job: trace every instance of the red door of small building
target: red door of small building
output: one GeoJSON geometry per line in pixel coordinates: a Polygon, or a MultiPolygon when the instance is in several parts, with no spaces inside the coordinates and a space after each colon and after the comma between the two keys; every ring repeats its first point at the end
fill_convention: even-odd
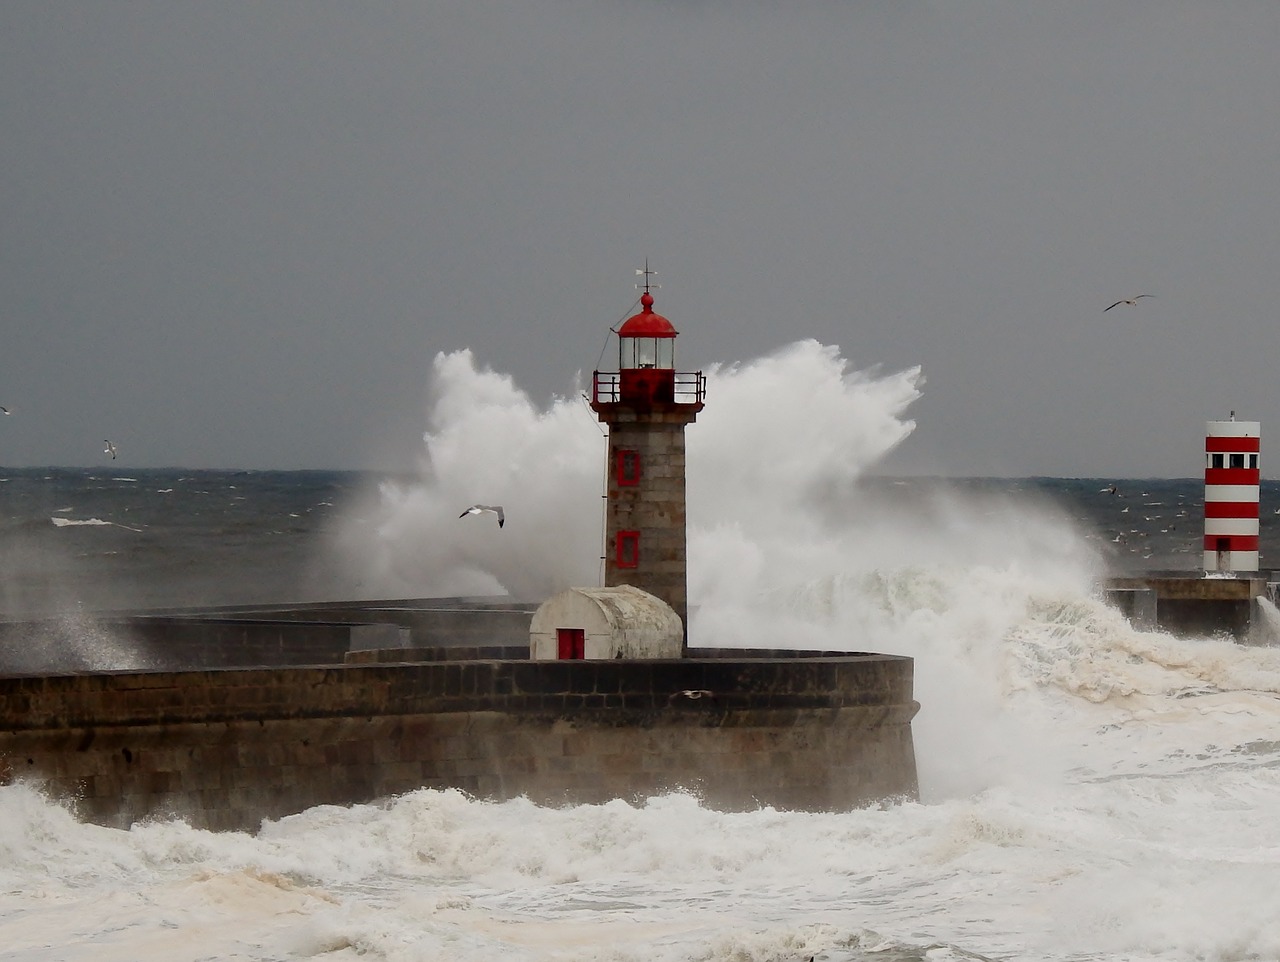
{"type": "Polygon", "coordinates": [[[584,659],[585,641],[585,630],[578,628],[557,628],[558,659],[584,659]]]}

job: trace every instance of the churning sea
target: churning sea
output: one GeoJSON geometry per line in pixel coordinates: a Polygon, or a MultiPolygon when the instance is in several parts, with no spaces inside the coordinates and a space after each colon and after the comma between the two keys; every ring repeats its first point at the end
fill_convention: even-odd
{"type": "MultiPolygon", "coordinates": [[[[349,515],[380,488],[395,490],[397,478],[356,471],[265,471],[162,469],[41,468],[0,469],[0,613],[8,617],[74,608],[91,611],[385,598],[369,572],[342,561],[332,543],[360,520],[349,515]]],[[[1049,506],[1075,525],[1083,539],[1097,549],[1110,573],[1199,568],[1203,524],[1203,482],[1196,479],[1027,478],[903,479],[872,477],[859,483],[912,512],[945,492],[974,499],[974,524],[991,508],[981,497],[1002,505],[1018,499],[1049,506]]],[[[1280,515],[1280,482],[1262,482],[1261,568],[1280,567],[1280,517],[1268,525],[1267,515],[1280,515]]],[[[398,598],[441,594],[432,582],[416,586],[408,578],[393,583],[398,598]]],[[[517,600],[537,600],[536,592],[517,600]]]]}
{"type": "Polygon", "coordinates": [[[0,608],[9,616],[45,610],[96,610],[292,602],[347,593],[341,583],[325,583],[317,546],[329,524],[365,478],[352,472],[266,472],[191,470],[146,470],[116,471],[57,468],[0,469],[0,535],[5,549],[0,564],[0,608]]]}
{"type": "MultiPolygon", "coordinates": [[[[321,807],[263,825],[256,834],[206,832],[162,820],[119,831],[87,824],[32,785],[0,786],[0,960],[564,960],[746,962],[1001,959],[1280,959],[1280,649],[1135,631],[1073,575],[1036,572],[1035,552],[977,549],[968,562],[859,564],[860,573],[757,594],[763,604],[829,639],[915,655],[921,712],[915,723],[923,799],[844,813],[714,812],[686,794],[556,809],[427,790],[355,808],[321,807]]],[[[345,472],[0,469],[0,600],[7,619],[71,607],[82,611],[376,597],[378,589],[331,557],[345,546],[367,561],[350,531],[375,539],[411,498],[412,481],[345,472]]],[[[867,478],[860,484],[886,511],[951,526],[950,541],[988,523],[1001,532],[1058,523],[1112,571],[1197,567],[1202,486],[1197,480],[867,478]]],[[[498,536],[449,510],[439,529],[484,541],[498,536]]],[[[1264,516],[1280,505],[1275,484],[1264,486],[1264,516]]],[[[1274,531],[1263,542],[1264,563],[1280,557],[1274,531]]]]}
{"type": "MultiPolygon", "coordinates": [[[[319,807],[262,825],[255,833],[211,833],[163,819],[120,831],[80,822],[72,804],[43,797],[37,784],[0,785],[0,961],[157,962],[316,960],[327,962],[947,962],[951,960],[1280,960],[1280,648],[1135,630],[1096,590],[1105,575],[1135,570],[1199,570],[1202,484],[1196,480],[884,478],[876,469],[915,427],[906,414],[921,393],[920,371],[854,371],[836,349],[801,340],[764,359],[707,371],[707,407],[687,430],[690,644],[817,647],[911,655],[920,710],[912,724],[922,797],[844,813],[716,812],[686,794],[554,809],[427,790],[352,807],[319,807]]],[[[0,469],[0,613],[9,618],[146,608],[467,595],[539,600],[566,586],[598,584],[604,436],[576,392],[543,407],[464,351],[437,356],[420,470],[398,478],[355,473],[137,470],[121,459],[86,470],[0,469]],[[506,523],[459,513],[474,501],[505,505],[506,523]]],[[[1276,484],[1262,486],[1263,567],[1280,567],[1276,484]]],[[[1200,424],[1186,426],[1188,474],[1196,473],[1204,441],[1200,424]]],[[[87,660],[90,668],[111,669],[110,648],[87,660]]]]}

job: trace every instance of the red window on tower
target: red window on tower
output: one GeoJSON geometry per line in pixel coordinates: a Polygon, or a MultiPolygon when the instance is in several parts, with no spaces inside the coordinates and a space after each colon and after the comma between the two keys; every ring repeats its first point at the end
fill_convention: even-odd
{"type": "Polygon", "coordinates": [[[585,659],[585,630],[578,628],[557,628],[558,658],[562,660],[573,659],[585,659]]]}
{"type": "Polygon", "coordinates": [[[633,486],[639,483],[641,471],[640,455],[638,451],[629,449],[619,449],[616,454],[616,475],[618,486],[633,486]]]}
{"type": "Polygon", "coordinates": [[[616,542],[615,564],[621,568],[634,568],[638,566],[639,560],[639,547],[640,533],[636,531],[618,531],[616,542]]]}

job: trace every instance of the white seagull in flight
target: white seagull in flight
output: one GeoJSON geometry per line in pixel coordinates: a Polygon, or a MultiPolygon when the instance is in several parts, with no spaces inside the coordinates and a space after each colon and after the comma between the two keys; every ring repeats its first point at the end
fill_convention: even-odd
{"type": "Polygon", "coordinates": [[[493,513],[497,516],[498,524],[500,528],[504,525],[504,514],[502,506],[487,505],[481,504],[474,504],[459,515],[459,519],[470,515],[476,515],[487,512],[493,513]]]}
{"type": "Polygon", "coordinates": [[[12,414],[11,410],[4,406],[0,405],[0,413],[7,416],[12,414]]]}
{"type": "Polygon", "coordinates": [[[1143,298],[1154,298],[1154,295],[1146,294],[1140,294],[1127,299],[1122,299],[1112,304],[1104,309],[1104,313],[1121,304],[1128,305],[1136,305],[1137,300],[1143,298]]]}
{"type": "Polygon", "coordinates": [[[117,454],[115,446],[108,440],[104,440],[104,453],[109,454],[112,459],[116,459],[117,454]]]}

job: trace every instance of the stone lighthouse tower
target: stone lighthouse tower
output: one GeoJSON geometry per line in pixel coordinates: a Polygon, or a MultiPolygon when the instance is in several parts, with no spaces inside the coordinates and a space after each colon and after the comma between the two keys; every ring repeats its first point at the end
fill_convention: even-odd
{"type": "Polygon", "coordinates": [[[609,426],[605,538],[605,586],[633,585],[667,602],[680,618],[687,638],[685,429],[703,408],[706,379],[701,372],[676,373],[673,349],[677,332],[671,322],[653,310],[654,299],[648,282],[651,274],[646,265],[642,310],[625,321],[617,330],[619,349],[618,372],[594,372],[591,406],[601,421],[609,426]]]}

